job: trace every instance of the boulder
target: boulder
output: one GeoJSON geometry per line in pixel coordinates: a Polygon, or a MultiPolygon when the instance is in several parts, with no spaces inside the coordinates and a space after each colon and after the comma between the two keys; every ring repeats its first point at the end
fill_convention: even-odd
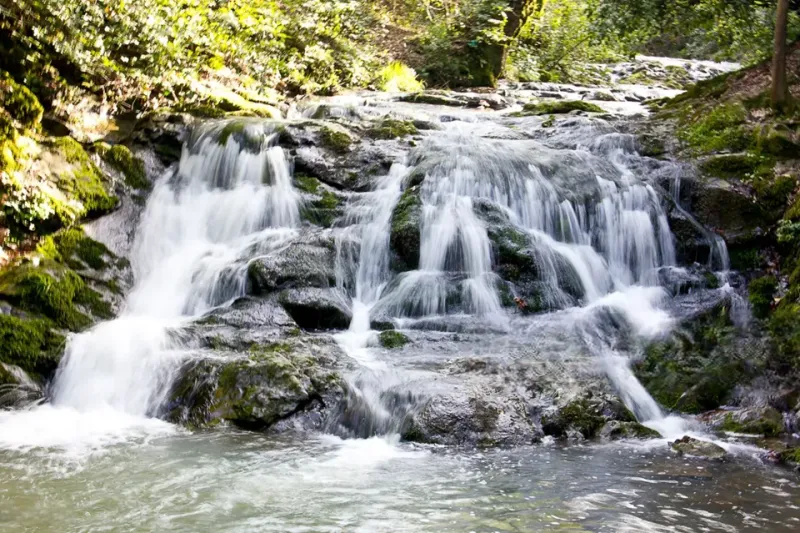
{"type": "Polygon", "coordinates": [[[335,252],[333,243],[329,238],[314,236],[299,242],[293,242],[284,248],[252,261],[248,267],[249,293],[256,295],[263,295],[284,289],[312,287],[325,288],[336,285],[335,261],[335,252]]]}
{"type": "Polygon", "coordinates": [[[418,268],[419,262],[421,231],[422,202],[420,196],[420,185],[408,188],[404,191],[393,212],[391,221],[390,234],[390,248],[393,254],[393,266],[396,271],[403,271],[414,270],[418,268]]]}
{"type": "Polygon", "coordinates": [[[670,443],[670,449],[680,456],[686,456],[695,457],[713,460],[721,460],[725,458],[727,453],[723,448],[711,442],[699,440],[685,435],[684,437],[675,441],[670,443]]]}
{"type": "Polygon", "coordinates": [[[301,288],[284,290],[278,296],[278,301],[300,328],[309,330],[348,329],[352,316],[348,299],[337,289],[301,288]]]}
{"type": "Polygon", "coordinates": [[[291,343],[285,342],[251,346],[249,353],[223,358],[193,360],[185,364],[173,386],[165,411],[165,419],[193,427],[209,427],[225,421],[250,430],[266,430],[282,422],[287,428],[287,420],[291,418],[303,429],[322,429],[327,411],[335,408],[344,395],[344,382],[330,366],[333,361],[320,354],[319,347],[310,342],[298,340],[291,343]]]}

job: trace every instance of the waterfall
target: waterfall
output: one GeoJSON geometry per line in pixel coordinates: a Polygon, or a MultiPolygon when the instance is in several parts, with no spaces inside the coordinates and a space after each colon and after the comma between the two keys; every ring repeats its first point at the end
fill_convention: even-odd
{"type": "Polygon", "coordinates": [[[227,304],[245,293],[247,263],[251,256],[279,245],[295,233],[300,221],[297,192],[292,187],[289,163],[283,149],[273,144],[276,137],[269,123],[247,123],[244,135],[229,135],[222,141],[221,133],[227,123],[209,123],[196,132],[184,148],[177,170],[164,176],[157,182],[140,221],[131,259],[135,282],[119,317],[70,338],[52,387],[51,408],[85,412],[109,409],[121,416],[153,416],[164,399],[176,368],[187,357],[176,328],[215,307],[227,304]]]}

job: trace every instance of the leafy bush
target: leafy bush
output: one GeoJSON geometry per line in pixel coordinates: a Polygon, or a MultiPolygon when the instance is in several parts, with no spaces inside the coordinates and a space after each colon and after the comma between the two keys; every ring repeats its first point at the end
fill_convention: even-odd
{"type": "Polygon", "coordinates": [[[378,79],[378,88],[383,91],[392,92],[418,92],[424,89],[424,84],[417,79],[416,71],[399,61],[393,61],[386,66],[379,72],[378,79]]]}

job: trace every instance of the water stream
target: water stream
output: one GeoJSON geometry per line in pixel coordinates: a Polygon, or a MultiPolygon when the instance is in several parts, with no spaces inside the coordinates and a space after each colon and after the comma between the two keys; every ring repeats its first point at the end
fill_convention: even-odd
{"type": "MultiPolygon", "coordinates": [[[[632,373],[625,339],[655,338],[671,330],[676,320],[658,272],[678,264],[663,200],[648,175],[648,161],[637,154],[634,140],[599,118],[567,117],[558,129],[543,129],[542,120],[387,103],[379,97],[361,111],[378,114],[390,110],[438,123],[415,147],[406,147],[369,191],[349,192],[343,216],[334,225],[336,289],[350,300],[353,318],[349,328],[333,336],[353,363],[345,419],[330,433],[278,438],[226,428],[191,432],[156,419],[179,365],[194,355],[182,332],[192,321],[247,294],[247,265],[260,257],[279,252],[302,232],[302,194],[292,186],[292,165],[273,123],[253,121],[240,136],[226,136],[223,122],[199,127],[185,146],[179,166],[158,179],[139,223],[131,257],[136,282],[119,317],[70,338],[47,404],[0,414],[0,531],[418,531],[796,531],[800,524],[800,484],[752,460],[753,448],[722,442],[737,459],[727,463],[690,463],[668,454],[665,440],[688,434],[710,439],[691,420],[665,414],[632,373]],[[506,450],[463,450],[403,443],[397,435],[404,420],[450,379],[431,373],[445,359],[472,356],[512,359],[533,354],[560,369],[567,389],[571,362],[597,368],[639,420],[662,433],[665,439],[567,447],[549,443],[506,450]],[[527,316],[503,305],[505,284],[495,271],[497,233],[510,240],[537,264],[536,302],[538,314],[527,316]],[[419,263],[399,274],[393,268],[390,229],[397,205],[413,193],[419,206],[419,263]],[[413,346],[393,356],[379,347],[375,323],[390,322],[414,338],[413,346]]],[[[723,242],[717,253],[726,272],[723,242]]]]}

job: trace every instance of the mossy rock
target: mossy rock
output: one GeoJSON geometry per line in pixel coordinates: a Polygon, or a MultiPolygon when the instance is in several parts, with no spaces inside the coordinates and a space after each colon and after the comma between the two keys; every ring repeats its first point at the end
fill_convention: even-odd
{"type": "Polygon", "coordinates": [[[418,268],[420,256],[421,222],[421,214],[422,204],[419,186],[409,188],[404,191],[392,214],[390,240],[390,246],[395,258],[395,269],[401,271],[414,270],[418,268]]]}
{"type": "Polygon", "coordinates": [[[767,408],[758,410],[746,410],[740,413],[727,413],[719,426],[719,430],[735,433],[757,435],[761,435],[765,437],[775,437],[783,433],[785,429],[784,424],[783,417],[780,412],[773,408],[767,408]]]}
{"type": "Polygon", "coordinates": [[[634,421],[625,422],[616,420],[613,420],[606,423],[600,432],[600,437],[607,440],[632,439],[657,439],[661,437],[660,433],[634,421]]]}
{"type": "Polygon", "coordinates": [[[751,381],[755,371],[755,361],[750,360],[750,355],[737,349],[736,329],[731,325],[726,306],[719,306],[694,319],[691,331],[676,331],[670,338],[649,344],[645,349],[644,358],[632,367],[635,374],[654,398],[667,409],[694,414],[716,409],[727,402],[736,386],[751,381]]]}
{"type": "Polygon", "coordinates": [[[77,200],[82,205],[82,209],[77,212],[77,216],[104,214],[117,206],[117,198],[107,190],[103,176],[80,143],[69,137],[62,137],[50,140],[45,144],[51,151],[59,155],[69,164],[69,168],[59,171],[56,177],[56,185],[65,195],[70,200],[77,200]]]}
{"type": "Polygon", "coordinates": [[[317,194],[320,187],[321,183],[318,179],[313,177],[297,173],[294,177],[294,185],[297,189],[307,193],[313,194],[317,194]]]}
{"type": "Polygon", "coordinates": [[[9,116],[15,120],[23,129],[29,129],[34,130],[38,129],[43,113],[43,108],[34,94],[26,87],[15,82],[6,72],[0,71],[0,108],[5,109],[9,116]]]}
{"type": "MultiPolygon", "coordinates": [[[[310,222],[315,225],[327,228],[332,227],[336,219],[343,215],[343,200],[340,196],[326,189],[319,193],[317,199],[305,203],[301,208],[301,218],[310,222]]],[[[307,182],[308,186],[311,183],[307,182]]],[[[315,178],[308,178],[310,180],[315,178]]]]}
{"type": "Polygon", "coordinates": [[[773,298],[778,286],[775,276],[764,276],[750,282],[748,286],[748,298],[752,309],[753,315],[759,318],[766,318],[769,314],[773,302],[773,298]]]}
{"type": "Polygon", "coordinates": [[[410,342],[408,337],[404,334],[400,332],[392,330],[380,332],[379,339],[380,344],[385,348],[390,349],[401,348],[410,342]]]}
{"type": "Polygon", "coordinates": [[[368,130],[367,134],[374,139],[382,139],[384,140],[400,138],[410,135],[414,135],[418,133],[418,129],[412,121],[408,121],[392,119],[385,119],[378,125],[368,130]]]}
{"type": "Polygon", "coordinates": [[[57,368],[65,343],[65,338],[54,331],[54,323],[44,319],[29,319],[4,314],[0,314],[0,362],[17,366],[28,373],[39,377],[44,380],[52,376],[57,368]]]}
{"type": "Polygon", "coordinates": [[[103,244],[90,238],[80,228],[71,228],[60,231],[41,240],[37,249],[38,253],[46,258],[61,262],[77,270],[88,268],[96,270],[103,270],[109,266],[109,262],[117,259],[115,255],[103,244]]]}
{"type": "Polygon", "coordinates": [[[747,109],[740,103],[731,103],[715,106],[710,110],[704,109],[684,118],[678,132],[678,138],[682,141],[696,153],[701,154],[707,154],[725,151],[730,152],[741,152],[755,145],[755,136],[747,125],[747,109]]]}
{"type": "Polygon", "coordinates": [[[579,431],[586,439],[594,438],[607,421],[600,407],[585,398],[573,401],[560,409],[554,414],[542,417],[542,429],[546,435],[557,437],[566,437],[569,430],[579,431]]]}
{"type": "Polygon", "coordinates": [[[342,380],[338,374],[320,367],[307,349],[284,342],[252,345],[247,355],[232,360],[220,361],[209,360],[193,363],[176,382],[171,393],[170,409],[167,418],[194,427],[208,427],[226,421],[249,430],[264,430],[293,415],[324,406],[324,396],[341,394],[342,380]]]}
{"type": "Polygon", "coordinates": [[[516,116],[537,116],[548,115],[565,114],[577,111],[591,113],[603,113],[605,112],[599,105],[580,100],[562,100],[560,101],[550,101],[524,105],[522,111],[516,114],[516,116]]]}
{"type": "Polygon", "coordinates": [[[147,179],[144,162],[133,154],[126,146],[118,144],[112,146],[106,150],[100,150],[102,158],[110,165],[118,170],[123,174],[126,184],[130,187],[136,190],[149,190],[151,186],[151,182],[147,179]]]}
{"type": "Polygon", "coordinates": [[[92,320],[82,309],[86,310],[100,318],[109,318],[113,316],[110,305],[102,299],[99,293],[88,287],[82,279],[73,271],[50,260],[43,260],[39,267],[28,264],[13,267],[0,274],[0,297],[23,310],[53,321],[56,325],[74,331],[83,330],[91,324],[92,320]]]}
{"type": "Polygon", "coordinates": [[[322,142],[325,147],[338,154],[344,154],[349,152],[350,148],[354,141],[353,137],[348,133],[340,129],[336,129],[326,126],[321,129],[320,136],[322,142]]]}

